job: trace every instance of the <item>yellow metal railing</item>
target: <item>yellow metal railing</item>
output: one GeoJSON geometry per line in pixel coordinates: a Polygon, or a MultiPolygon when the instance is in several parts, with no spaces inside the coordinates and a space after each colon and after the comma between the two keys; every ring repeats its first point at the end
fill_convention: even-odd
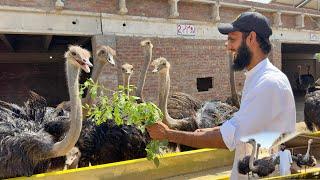
{"type": "MultiPolygon", "coordinates": [[[[149,161],[145,158],[125,161],[94,166],[82,168],[47,173],[34,175],[27,179],[53,179],[57,180],[62,179],[78,179],[76,180],[88,179],[92,180],[99,179],[156,179],[169,177],[201,171],[219,167],[228,166],[232,165],[234,156],[234,153],[228,150],[216,149],[202,149],[185,152],[167,154],[159,158],[160,160],[160,166],[156,168],[152,161],[149,161]]],[[[224,179],[228,179],[227,175],[216,178],[224,179]]],[[[22,177],[14,179],[26,179],[26,177],[22,177]]]]}

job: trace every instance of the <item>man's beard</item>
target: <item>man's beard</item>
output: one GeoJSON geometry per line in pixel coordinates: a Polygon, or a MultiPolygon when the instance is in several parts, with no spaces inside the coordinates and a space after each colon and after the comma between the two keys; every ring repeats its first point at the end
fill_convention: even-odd
{"type": "Polygon", "coordinates": [[[286,148],[281,148],[281,151],[284,151],[285,149],[286,148]]]}
{"type": "Polygon", "coordinates": [[[252,55],[252,54],[249,49],[247,45],[245,44],[245,40],[243,40],[241,45],[238,50],[232,66],[233,70],[237,71],[241,71],[249,65],[251,61],[252,55]]]}

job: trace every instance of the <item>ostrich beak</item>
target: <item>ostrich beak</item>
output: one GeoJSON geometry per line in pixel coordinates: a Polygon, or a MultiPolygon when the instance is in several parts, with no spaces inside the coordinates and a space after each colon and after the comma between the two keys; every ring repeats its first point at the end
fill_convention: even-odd
{"type": "Polygon", "coordinates": [[[107,53],[108,58],[107,56],[108,61],[110,64],[115,65],[115,61],[114,60],[113,55],[112,55],[109,53],[107,53]]]}
{"type": "Polygon", "coordinates": [[[152,71],[152,73],[157,73],[158,71],[157,67],[156,69],[155,67],[152,71]]]}
{"type": "Polygon", "coordinates": [[[90,67],[94,66],[93,65],[88,59],[83,59],[83,64],[81,64],[81,68],[87,73],[90,73],[90,67]]]}

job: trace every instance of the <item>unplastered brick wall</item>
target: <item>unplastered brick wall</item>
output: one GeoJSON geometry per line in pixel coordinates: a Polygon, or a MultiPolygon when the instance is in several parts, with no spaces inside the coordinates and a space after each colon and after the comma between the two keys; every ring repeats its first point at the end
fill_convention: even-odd
{"type": "MultiPolygon", "coordinates": [[[[150,38],[154,46],[153,51],[153,59],[160,57],[165,57],[171,64],[171,69],[170,73],[171,77],[171,92],[181,91],[192,95],[202,100],[218,99],[225,100],[230,94],[228,61],[224,45],[224,41],[212,40],[192,40],[172,38],[150,38]],[[205,77],[213,77],[213,88],[208,90],[210,91],[198,92],[197,87],[197,78],[202,78],[205,77]]],[[[139,43],[145,38],[139,37],[124,37],[118,36],[116,39],[117,61],[121,64],[126,62],[132,64],[134,67],[134,73],[131,79],[132,84],[136,85],[138,80],[139,74],[143,65],[143,53],[139,43]]],[[[144,92],[145,98],[152,101],[157,102],[158,100],[158,75],[152,73],[152,67],[150,67],[147,75],[144,92]]],[[[243,85],[244,77],[243,72],[238,72],[236,75],[237,90],[241,90],[243,85]]],[[[104,75],[108,76],[106,73],[104,75]]],[[[121,85],[121,77],[120,80],[121,85]]]]}
{"type": "MultiPolygon", "coordinates": [[[[151,17],[168,18],[170,14],[170,6],[167,0],[127,0],[126,4],[128,11],[127,15],[151,17]]],[[[69,10],[93,12],[116,14],[118,14],[119,5],[117,0],[65,0],[65,5],[64,9],[69,10]]],[[[179,17],[176,19],[183,19],[203,21],[212,22],[212,5],[199,3],[180,1],[178,4],[179,17]]],[[[45,0],[47,1],[39,0],[0,0],[0,5],[32,7],[41,9],[50,10],[54,9],[55,1],[57,0],[45,0]]],[[[254,7],[256,6],[266,8],[305,12],[317,14],[319,12],[315,10],[293,8],[290,6],[286,6],[273,4],[271,5],[244,1],[242,0],[224,0],[224,2],[228,2],[245,4],[254,7]]],[[[235,19],[241,12],[247,11],[250,9],[242,9],[226,7],[222,6],[220,9],[220,14],[221,22],[229,22],[235,19]]],[[[282,14],[283,27],[288,28],[296,28],[295,22],[296,20],[294,15],[282,14]]],[[[316,27],[316,23],[307,16],[305,16],[305,29],[312,30],[316,27]]],[[[273,22],[273,13],[261,12],[265,15],[273,22]]]]}

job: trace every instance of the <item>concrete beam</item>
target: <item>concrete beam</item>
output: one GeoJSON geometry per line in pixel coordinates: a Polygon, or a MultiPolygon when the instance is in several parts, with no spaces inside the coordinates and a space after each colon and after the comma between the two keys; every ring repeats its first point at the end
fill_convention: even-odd
{"type": "Polygon", "coordinates": [[[46,35],[44,38],[44,48],[47,52],[48,51],[52,40],[52,37],[54,36],[50,35],[46,35]]]}
{"type": "Polygon", "coordinates": [[[9,41],[5,35],[1,34],[0,37],[0,38],[5,45],[7,49],[11,52],[15,51],[14,50],[13,46],[12,46],[10,41],[9,41]]]}

